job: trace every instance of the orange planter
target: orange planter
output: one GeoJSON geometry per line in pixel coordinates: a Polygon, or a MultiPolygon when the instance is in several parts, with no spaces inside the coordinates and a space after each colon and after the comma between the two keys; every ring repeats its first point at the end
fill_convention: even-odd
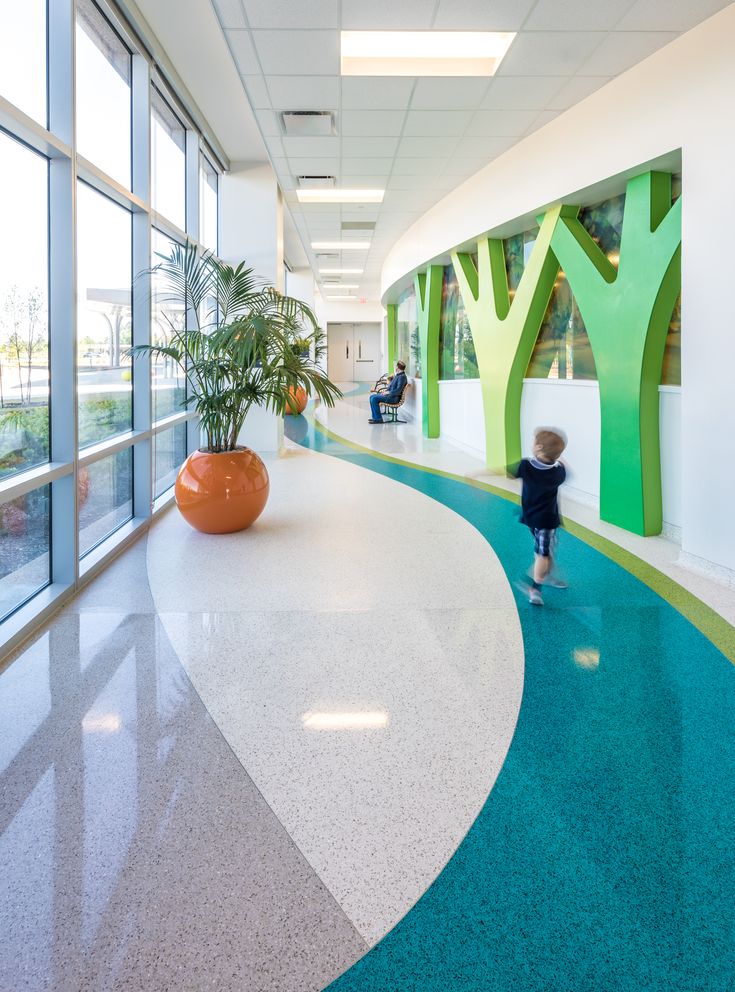
{"type": "Polygon", "coordinates": [[[286,414],[295,415],[302,414],[306,407],[308,399],[306,391],[303,387],[290,387],[288,391],[286,414]]]}
{"type": "Polygon", "coordinates": [[[180,511],[191,527],[205,533],[230,533],[247,528],[258,518],[265,506],[269,493],[269,477],[264,463],[255,452],[247,448],[239,448],[231,452],[213,453],[199,450],[189,455],[179,471],[175,486],[175,498],[180,511]]]}

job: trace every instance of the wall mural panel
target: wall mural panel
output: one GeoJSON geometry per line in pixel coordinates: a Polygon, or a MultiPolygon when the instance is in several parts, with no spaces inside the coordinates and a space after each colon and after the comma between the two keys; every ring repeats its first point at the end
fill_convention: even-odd
{"type": "MultiPolygon", "coordinates": [[[[399,339],[410,348],[409,372],[420,375],[422,354],[444,379],[481,377],[485,413],[488,467],[497,470],[520,457],[520,398],[523,378],[600,379],[601,427],[601,517],[642,535],[661,532],[660,456],[658,446],[658,385],[681,382],[680,250],[681,236],[681,179],[664,173],[645,173],[627,182],[626,193],[587,207],[557,206],[538,219],[541,226],[505,239],[479,239],[477,255],[452,252],[452,265],[442,271],[442,294],[420,316],[441,329],[437,336],[418,333],[415,294],[405,293],[399,302],[399,339]],[[420,355],[411,346],[420,337],[420,355]]],[[[438,422],[438,393],[425,404],[424,417],[438,422]]]]}

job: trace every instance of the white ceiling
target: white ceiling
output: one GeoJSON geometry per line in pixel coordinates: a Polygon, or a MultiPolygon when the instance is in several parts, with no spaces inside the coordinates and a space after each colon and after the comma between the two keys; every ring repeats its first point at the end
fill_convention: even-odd
{"type": "Polygon", "coordinates": [[[721,0],[277,0],[211,0],[278,177],[290,211],[312,267],[365,267],[364,276],[343,279],[361,283],[356,295],[377,301],[382,263],[392,244],[416,219],[454,187],[518,141],[693,26],[729,4],[721,0]],[[341,29],[430,30],[495,30],[519,32],[495,78],[345,77],[339,76],[339,33],[341,29]],[[383,205],[299,205],[295,196],[296,175],[335,174],[338,186],[387,188],[383,205]],[[278,114],[285,110],[333,111],[337,134],[323,137],[291,137],[284,135],[278,114]],[[368,253],[346,252],[328,259],[317,259],[309,246],[312,240],[364,239],[359,230],[343,234],[342,222],[375,221],[375,230],[368,253]]]}

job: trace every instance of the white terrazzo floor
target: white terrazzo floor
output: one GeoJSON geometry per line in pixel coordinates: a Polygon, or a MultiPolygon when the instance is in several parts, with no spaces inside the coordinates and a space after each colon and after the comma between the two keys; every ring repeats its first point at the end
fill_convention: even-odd
{"type": "Polygon", "coordinates": [[[523,685],[523,643],[511,590],[492,548],[465,520],[423,495],[355,465],[293,447],[284,457],[268,461],[272,495],[262,518],[249,530],[224,538],[196,533],[173,511],[152,528],[148,542],[148,575],[155,605],[170,641],[212,717],[281,823],[362,936],[374,944],[403,916],[448,861],[485,801],[505,758],[517,720],[523,685]]]}

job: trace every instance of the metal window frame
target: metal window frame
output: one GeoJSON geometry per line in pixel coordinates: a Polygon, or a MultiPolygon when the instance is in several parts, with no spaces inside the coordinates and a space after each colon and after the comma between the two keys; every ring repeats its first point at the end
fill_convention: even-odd
{"type": "Polygon", "coordinates": [[[150,357],[137,358],[133,380],[133,429],[81,450],[78,445],[77,322],[77,180],[83,181],[132,213],[132,319],[134,344],[148,344],[151,339],[150,276],[142,275],[150,266],[153,227],[176,240],[199,242],[199,161],[202,154],[219,174],[230,165],[196,106],[164,54],[156,51],[143,33],[135,5],[104,0],[93,0],[132,53],[131,107],[132,181],[130,191],[76,151],[75,116],[75,34],[76,0],[47,0],[47,129],[0,95],[0,130],[48,159],[48,221],[49,229],[48,292],[50,399],[50,460],[0,481],[0,505],[47,485],[51,486],[50,583],[19,607],[0,624],[0,660],[9,654],[150,526],[153,519],[172,505],[173,489],[154,498],[153,444],[156,435],[180,424],[187,425],[187,452],[193,452],[201,443],[196,412],[185,410],[154,422],[150,357]],[[133,453],[133,518],[79,559],[78,470],[129,447],[133,453]],[[186,126],[186,232],[151,209],[151,90],[154,84],[186,126]]]}

